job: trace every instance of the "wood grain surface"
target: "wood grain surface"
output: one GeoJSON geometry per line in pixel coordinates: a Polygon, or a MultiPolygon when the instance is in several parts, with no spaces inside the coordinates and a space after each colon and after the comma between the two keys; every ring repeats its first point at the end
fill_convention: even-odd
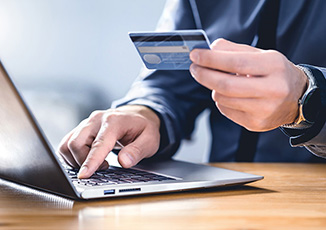
{"type": "Polygon", "coordinates": [[[326,164],[294,164],[272,163],[220,163],[212,165],[265,176],[263,180],[243,186],[229,187],[164,194],[128,197],[91,201],[75,201],[59,197],[0,180],[0,229],[84,229],[197,229],[315,229],[326,229],[326,164]]]}

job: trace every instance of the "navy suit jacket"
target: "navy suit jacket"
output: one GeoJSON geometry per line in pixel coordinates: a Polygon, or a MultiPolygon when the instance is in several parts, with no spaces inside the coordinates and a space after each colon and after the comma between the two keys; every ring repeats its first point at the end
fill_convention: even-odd
{"type": "MultiPolygon", "coordinates": [[[[189,71],[150,71],[144,70],[134,83],[128,94],[122,99],[114,103],[113,107],[129,104],[139,104],[148,106],[158,114],[162,121],[161,132],[161,145],[158,156],[170,156],[176,152],[181,140],[190,137],[194,127],[196,118],[204,110],[210,110],[210,124],[212,136],[210,161],[234,161],[240,135],[241,127],[228,119],[219,112],[211,98],[211,91],[197,83],[191,76],[189,71]]],[[[250,45],[254,45],[262,6],[265,4],[265,0],[181,0],[177,1],[168,1],[158,26],[158,30],[176,30],[201,28],[205,30],[211,42],[218,38],[224,38],[231,41],[250,45]]],[[[281,0],[278,22],[276,42],[276,49],[282,53],[291,61],[296,64],[308,64],[320,67],[316,68],[326,77],[326,69],[322,68],[326,66],[326,0],[281,0]]],[[[300,143],[296,147],[292,147],[289,142],[289,138],[279,129],[261,133],[259,137],[254,161],[261,162],[326,162],[326,160],[315,155],[326,157],[326,130],[324,126],[319,134],[313,138],[300,143]]]]}

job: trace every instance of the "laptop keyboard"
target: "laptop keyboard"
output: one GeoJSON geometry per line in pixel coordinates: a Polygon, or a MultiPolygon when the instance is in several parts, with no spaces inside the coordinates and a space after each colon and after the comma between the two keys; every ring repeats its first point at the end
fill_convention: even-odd
{"type": "Polygon", "coordinates": [[[73,183],[77,185],[94,186],[112,185],[119,184],[143,183],[145,182],[160,181],[175,180],[177,179],[161,175],[140,170],[132,169],[126,169],[118,167],[110,166],[107,170],[103,170],[95,172],[90,178],[86,179],[77,179],[78,169],[66,168],[68,174],[73,183]]]}

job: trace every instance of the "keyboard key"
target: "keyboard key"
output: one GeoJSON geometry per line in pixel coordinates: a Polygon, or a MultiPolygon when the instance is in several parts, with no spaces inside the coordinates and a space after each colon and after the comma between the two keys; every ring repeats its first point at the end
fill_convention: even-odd
{"type": "Polygon", "coordinates": [[[116,184],[135,183],[144,183],[148,182],[155,181],[176,180],[175,179],[157,174],[139,170],[133,169],[126,169],[115,167],[110,166],[108,170],[102,170],[95,173],[90,178],[86,179],[77,179],[78,169],[66,168],[67,172],[70,178],[74,184],[84,185],[89,186],[100,186],[116,184]]]}

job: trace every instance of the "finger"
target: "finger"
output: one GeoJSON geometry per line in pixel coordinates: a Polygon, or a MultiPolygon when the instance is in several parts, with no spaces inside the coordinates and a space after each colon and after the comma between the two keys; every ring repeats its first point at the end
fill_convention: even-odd
{"type": "Polygon", "coordinates": [[[98,170],[104,170],[108,169],[109,165],[109,164],[105,159],[104,162],[99,166],[98,170]]]}
{"type": "Polygon", "coordinates": [[[217,103],[216,104],[216,105],[220,112],[229,119],[251,131],[259,132],[263,132],[271,130],[276,128],[279,127],[279,124],[274,123],[269,120],[265,118],[262,119],[260,116],[255,116],[256,114],[251,112],[243,111],[238,110],[226,107],[217,103]]]}
{"type": "Polygon", "coordinates": [[[91,148],[91,146],[95,138],[100,127],[101,121],[99,117],[96,119],[92,117],[89,118],[80,123],[71,137],[68,143],[68,147],[78,165],[81,166],[85,160],[91,148]]]}
{"type": "MultiPolygon", "coordinates": [[[[247,118],[248,114],[246,112],[232,109],[224,106],[217,103],[216,102],[216,106],[223,115],[232,121],[240,125],[241,126],[245,127],[248,125],[248,121],[247,118]]],[[[251,131],[253,131],[252,129],[251,131]]]]}
{"type": "Polygon", "coordinates": [[[217,101],[218,105],[232,109],[240,111],[249,112],[254,112],[256,108],[260,106],[260,104],[261,100],[256,98],[244,98],[228,97],[218,93],[214,90],[212,92],[212,98],[216,103],[217,101]]]}
{"type": "Polygon", "coordinates": [[[153,156],[157,151],[159,147],[159,136],[149,132],[147,134],[145,130],[145,132],[138,136],[134,141],[127,145],[119,152],[118,156],[118,160],[121,165],[125,168],[129,168],[135,165],[140,161],[145,158],[147,158],[153,156]]]}
{"type": "Polygon", "coordinates": [[[212,93],[212,97],[215,102],[218,108],[223,108],[224,115],[228,117],[238,124],[242,120],[235,120],[236,116],[231,114],[236,114],[240,112],[243,112],[241,119],[247,122],[240,125],[245,125],[248,127],[255,128],[261,130],[262,127],[258,127],[259,121],[267,121],[270,116],[275,109],[275,107],[272,103],[267,100],[259,98],[233,98],[227,97],[220,95],[213,91],[212,93]],[[227,115],[226,110],[230,111],[227,115]],[[248,123],[249,120],[252,123],[248,123]]]}
{"type": "Polygon", "coordinates": [[[75,168],[78,168],[79,166],[77,162],[75,160],[73,156],[68,147],[68,143],[75,130],[76,129],[74,129],[65,136],[64,137],[61,141],[59,145],[59,147],[57,151],[66,163],[71,166],[75,168]]]}
{"type": "Polygon", "coordinates": [[[261,89],[263,89],[264,83],[261,78],[257,77],[247,77],[239,76],[218,71],[198,66],[199,65],[192,64],[190,68],[190,72],[197,82],[206,87],[212,90],[214,90],[220,94],[231,97],[245,97],[249,98],[256,97],[260,97],[263,93],[261,89]]]}
{"type": "Polygon", "coordinates": [[[98,133],[91,146],[91,148],[79,172],[78,177],[81,178],[87,178],[91,176],[100,166],[103,162],[109,153],[114,147],[116,142],[120,137],[120,135],[121,131],[118,131],[117,128],[107,122],[103,122],[101,127],[98,133]]]}
{"type": "Polygon", "coordinates": [[[274,51],[251,52],[247,52],[239,51],[240,52],[221,51],[202,49],[195,49],[190,53],[190,57],[192,62],[203,67],[219,70],[224,72],[233,73],[237,73],[243,75],[256,75],[258,76],[265,75],[271,72],[273,67],[269,64],[274,62],[277,63],[278,61],[273,53],[274,51]]]}
{"type": "Polygon", "coordinates": [[[218,38],[220,39],[216,39],[211,45],[210,48],[213,50],[227,51],[244,52],[260,52],[261,50],[259,49],[248,45],[235,43],[224,39],[222,38],[218,38]]]}

